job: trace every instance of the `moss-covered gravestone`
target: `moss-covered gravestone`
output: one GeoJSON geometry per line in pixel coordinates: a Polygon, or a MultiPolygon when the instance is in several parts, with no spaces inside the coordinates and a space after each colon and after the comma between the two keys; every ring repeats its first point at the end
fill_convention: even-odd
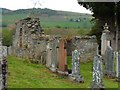
{"type": "Polygon", "coordinates": [[[71,73],[70,77],[73,81],[80,82],[84,82],[84,78],[85,77],[81,76],[80,71],[80,51],[76,50],[72,51],[72,75],[71,73]]]}
{"type": "Polygon", "coordinates": [[[96,55],[94,56],[93,67],[93,76],[91,88],[96,90],[97,89],[102,89],[103,87],[103,82],[102,77],[103,79],[102,66],[102,59],[100,55],[96,55]]]}
{"type": "Polygon", "coordinates": [[[105,70],[104,74],[107,76],[112,78],[115,77],[114,64],[114,52],[112,48],[113,47],[107,46],[107,48],[105,52],[105,70]]]}

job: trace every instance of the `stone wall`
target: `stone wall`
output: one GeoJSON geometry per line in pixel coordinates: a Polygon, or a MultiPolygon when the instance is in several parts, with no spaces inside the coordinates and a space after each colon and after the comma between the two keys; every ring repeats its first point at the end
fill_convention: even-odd
{"type": "MultiPolygon", "coordinates": [[[[58,54],[56,51],[58,47],[60,38],[62,38],[62,36],[55,36],[43,35],[43,31],[40,25],[40,21],[39,18],[26,18],[21,20],[16,23],[16,31],[13,40],[12,51],[14,55],[22,58],[26,58],[30,60],[31,61],[37,62],[41,63],[46,64],[46,54],[48,42],[48,40],[51,44],[52,52],[51,50],[52,57],[55,57],[52,59],[55,63],[55,60],[54,60],[56,57],[56,63],[58,63],[58,59],[57,59],[59,55],[58,54]]],[[[78,36],[74,37],[70,40],[63,40],[65,41],[64,45],[66,49],[67,55],[72,55],[72,51],[73,51],[75,47],[77,47],[81,54],[81,61],[85,61],[92,60],[94,55],[97,53],[97,44],[96,37],[94,36],[87,36],[83,37],[78,36]]]]}
{"type": "Polygon", "coordinates": [[[77,36],[75,37],[65,45],[68,45],[66,47],[69,54],[67,55],[71,55],[71,54],[75,47],[77,47],[81,54],[81,61],[84,62],[89,61],[87,60],[92,60],[94,56],[97,52],[97,46],[98,48],[97,40],[95,36],[85,36],[83,37],[77,36]]]}

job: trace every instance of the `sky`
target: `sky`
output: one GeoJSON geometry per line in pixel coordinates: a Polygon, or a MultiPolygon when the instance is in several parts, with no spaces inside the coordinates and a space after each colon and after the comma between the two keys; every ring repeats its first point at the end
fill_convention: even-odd
{"type": "Polygon", "coordinates": [[[82,13],[87,13],[92,14],[91,11],[87,10],[83,7],[78,4],[77,1],[78,0],[0,0],[0,6],[1,8],[5,8],[13,10],[21,9],[34,8],[32,7],[39,8],[48,8],[54,10],[68,11],[82,13]]]}

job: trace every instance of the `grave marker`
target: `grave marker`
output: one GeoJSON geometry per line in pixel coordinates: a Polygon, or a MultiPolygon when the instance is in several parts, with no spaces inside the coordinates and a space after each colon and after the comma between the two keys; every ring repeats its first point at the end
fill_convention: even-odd
{"type": "Polygon", "coordinates": [[[56,72],[57,71],[58,63],[58,46],[59,40],[54,37],[52,41],[52,55],[51,53],[52,57],[51,61],[52,59],[51,64],[51,68],[50,66],[51,71],[56,72]]]}
{"type": "Polygon", "coordinates": [[[96,55],[94,56],[93,67],[93,76],[91,88],[93,89],[94,88],[101,88],[99,89],[103,88],[103,84],[102,77],[103,79],[102,66],[102,57],[100,55],[96,55]]]}
{"type": "Polygon", "coordinates": [[[120,50],[118,53],[118,69],[117,76],[118,74],[117,81],[120,82],[120,50]]]}
{"type": "Polygon", "coordinates": [[[115,76],[114,67],[114,53],[113,49],[109,46],[108,46],[105,53],[105,75],[106,75],[113,78],[115,76]]]}
{"type": "Polygon", "coordinates": [[[47,46],[46,50],[47,48],[46,52],[47,56],[46,54],[46,67],[50,68],[51,64],[51,60],[52,54],[51,56],[52,52],[52,50],[49,40],[48,42],[47,46]]]}
{"type": "Polygon", "coordinates": [[[62,39],[60,39],[59,44],[59,62],[58,69],[58,73],[64,74],[68,74],[67,69],[67,62],[66,61],[67,57],[67,53],[65,45],[65,41],[62,39]]]}
{"type": "Polygon", "coordinates": [[[81,76],[80,71],[80,51],[76,50],[75,50],[73,51],[72,52],[72,74],[70,76],[71,79],[77,82],[84,82],[84,78],[85,77],[81,76]]]}

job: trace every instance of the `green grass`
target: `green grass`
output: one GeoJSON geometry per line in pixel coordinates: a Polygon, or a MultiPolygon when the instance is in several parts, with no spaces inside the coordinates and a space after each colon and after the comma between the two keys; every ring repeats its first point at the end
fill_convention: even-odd
{"type": "MultiPolygon", "coordinates": [[[[27,60],[17,58],[13,56],[9,56],[8,59],[8,67],[9,71],[8,78],[8,87],[11,88],[89,88],[91,83],[92,77],[92,62],[86,63],[87,64],[81,63],[81,75],[83,75],[85,80],[85,82],[83,83],[78,83],[72,82],[66,77],[61,76],[54,73],[53,73],[46,68],[45,66],[38,64],[36,64],[28,63],[27,60]]],[[[116,88],[118,87],[118,83],[113,80],[108,79],[104,78],[104,83],[105,87],[110,88],[116,88]]],[[[68,59],[70,64],[71,60],[70,57],[68,59]]]]}

